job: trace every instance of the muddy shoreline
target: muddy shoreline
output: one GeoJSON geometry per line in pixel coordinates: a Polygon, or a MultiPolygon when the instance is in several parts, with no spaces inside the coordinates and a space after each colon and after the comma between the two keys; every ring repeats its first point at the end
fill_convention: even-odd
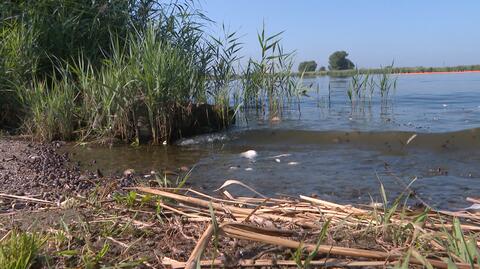
{"type": "MultiPolygon", "coordinates": [[[[55,149],[60,147],[61,143],[44,144],[40,144],[16,137],[0,138],[0,187],[2,194],[21,196],[27,196],[59,203],[65,200],[67,196],[76,193],[82,193],[93,185],[85,176],[81,176],[79,169],[70,163],[68,158],[68,154],[58,154],[55,149]]],[[[2,198],[0,205],[0,212],[6,212],[17,209],[30,208],[35,208],[39,204],[33,204],[26,201],[14,201],[2,198]]]]}
{"type": "MultiPolygon", "coordinates": [[[[118,208],[115,204],[113,196],[126,197],[126,192],[123,188],[135,185],[141,181],[146,182],[148,175],[129,173],[105,176],[99,169],[95,171],[81,170],[79,164],[70,160],[69,154],[60,149],[64,142],[38,143],[27,138],[15,137],[0,137],[0,239],[12,231],[37,233],[43,236],[50,233],[68,227],[70,233],[69,250],[82,251],[77,258],[54,255],[62,247],[47,245],[45,251],[33,268],[47,268],[46,263],[54,268],[79,267],[87,266],[83,259],[88,255],[101,250],[104,245],[109,243],[109,252],[100,264],[116,264],[115,257],[122,254],[122,245],[112,238],[105,241],[104,229],[106,224],[98,219],[107,215],[113,219],[113,226],[123,226],[114,220],[120,216],[136,223],[149,222],[149,217],[143,216],[129,215],[128,209],[118,208]],[[89,229],[87,234],[82,225],[88,225],[89,229]],[[106,206],[95,203],[101,200],[106,206]],[[88,248],[88,253],[83,253],[84,248],[88,248]]],[[[201,235],[202,227],[197,225],[183,225],[181,219],[172,218],[155,229],[155,234],[143,235],[138,238],[140,231],[136,225],[130,227],[127,223],[126,234],[122,236],[122,240],[140,243],[132,246],[129,252],[131,260],[155,260],[157,255],[173,257],[180,260],[186,260],[194,245],[194,238],[201,235]]],[[[140,263],[126,268],[150,268],[140,263]]],[[[162,267],[159,262],[156,266],[162,267]]]]}
{"type": "MultiPolygon", "coordinates": [[[[322,266],[328,261],[336,268],[354,267],[359,268],[382,268],[391,263],[400,264],[411,245],[418,245],[418,251],[432,262],[446,267],[446,263],[433,257],[440,255],[446,256],[448,242],[431,243],[433,239],[422,240],[422,236],[438,233],[450,234],[448,230],[438,230],[446,223],[452,227],[451,216],[458,216],[464,219],[464,234],[473,238],[475,244],[480,245],[476,231],[480,230],[479,217],[466,212],[445,212],[439,221],[439,213],[423,207],[395,209],[388,215],[392,222],[382,220],[382,210],[337,204],[307,196],[296,198],[234,197],[228,192],[214,197],[189,189],[157,188],[166,187],[152,174],[137,174],[126,171],[121,175],[104,176],[100,171],[81,171],[79,164],[71,161],[68,153],[61,153],[62,142],[41,144],[14,137],[0,138],[0,248],[4,248],[20,234],[36,237],[41,245],[39,252],[34,255],[31,268],[184,268],[191,258],[197,256],[205,266],[219,268],[259,268],[258,263],[263,268],[296,268],[311,261],[313,267],[322,266]],[[194,250],[206,239],[202,256],[194,250]],[[413,224],[422,226],[420,237],[413,224]],[[315,245],[319,243],[323,244],[317,254],[315,245]],[[209,229],[214,232],[204,239],[209,229]],[[258,266],[248,266],[254,262],[258,266]]],[[[409,268],[422,268],[420,260],[411,259],[409,268]]],[[[464,260],[458,260],[459,268],[468,268],[464,260]]],[[[185,169],[179,168],[177,172],[170,171],[178,177],[185,169]]]]}
{"type": "MultiPolygon", "coordinates": [[[[136,172],[132,169],[128,169],[104,174],[102,167],[98,167],[95,159],[88,160],[89,164],[81,166],[80,162],[72,160],[70,151],[65,150],[67,143],[59,141],[48,143],[39,143],[27,137],[11,136],[0,137],[0,193],[5,194],[0,199],[0,214],[22,209],[37,209],[41,204],[20,199],[9,199],[8,195],[33,198],[47,201],[57,205],[60,205],[70,198],[82,197],[84,198],[97,188],[104,186],[109,186],[109,195],[118,192],[123,193],[122,188],[145,183],[154,178],[156,171],[146,171],[136,172]]],[[[189,168],[181,167],[174,171],[166,171],[177,175],[187,172],[189,168]]]]}

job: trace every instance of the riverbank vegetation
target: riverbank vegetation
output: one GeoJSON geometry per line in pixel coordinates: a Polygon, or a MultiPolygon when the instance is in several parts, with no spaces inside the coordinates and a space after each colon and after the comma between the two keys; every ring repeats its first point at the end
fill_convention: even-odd
{"type": "Polygon", "coordinates": [[[275,111],[284,98],[293,95],[291,70],[292,66],[292,54],[282,52],[280,34],[267,36],[264,27],[259,35],[262,56],[261,60],[251,59],[245,71],[239,67],[241,44],[236,33],[230,33],[224,28],[224,38],[216,38],[207,34],[207,29],[214,23],[201,12],[194,1],[173,1],[169,3],[155,0],[139,1],[132,0],[110,1],[56,1],[6,1],[0,5],[0,128],[32,134],[43,141],[57,140],[89,140],[118,138],[128,142],[136,142],[146,139],[156,144],[175,139],[198,130],[218,130],[226,127],[234,120],[234,106],[254,103],[257,108],[268,106],[268,111],[275,111]],[[232,82],[239,76],[243,77],[243,90],[233,92],[232,82]]]}
{"type": "Polygon", "coordinates": [[[301,62],[298,67],[298,72],[302,73],[305,72],[315,72],[317,68],[317,63],[314,61],[304,61],[306,62],[301,62]]]}

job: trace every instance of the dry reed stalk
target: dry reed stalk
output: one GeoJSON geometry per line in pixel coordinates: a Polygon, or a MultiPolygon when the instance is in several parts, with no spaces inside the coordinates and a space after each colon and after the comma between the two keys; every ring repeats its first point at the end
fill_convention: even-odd
{"type": "MultiPolygon", "coordinates": [[[[400,253],[392,253],[353,248],[337,247],[336,246],[322,245],[317,246],[313,244],[304,244],[301,242],[253,232],[231,227],[227,224],[221,226],[221,230],[227,235],[235,238],[265,243],[295,249],[302,247],[306,249],[307,251],[312,252],[316,250],[319,253],[358,258],[367,258],[392,262],[397,261],[402,257],[400,253]]],[[[437,268],[449,269],[449,265],[446,263],[438,260],[428,259],[424,259],[437,268]]],[[[462,269],[471,269],[472,266],[462,263],[456,263],[457,268],[462,269]]],[[[412,256],[409,262],[420,265],[423,265],[422,261],[418,260],[412,256]]]]}
{"type": "MultiPolygon", "coordinates": [[[[313,244],[303,244],[300,242],[295,241],[252,231],[253,230],[246,231],[240,228],[231,226],[228,223],[220,226],[222,231],[227,235],[233,237],[240,237],[243,239],[247,239],[254,241],[276,245],[294,249],[298,249],[300,247],[304,247],[308,251],[313,252],[317,247],[313,244]]],[[[358,249],[324,245],[320,245],[318,248],[319,253],[336,255],[352,257],[369,258],[375,259],[390,260],[398,258],[400,254],[395,254],[377,251],[358,249]]]]}
{"type": "Polygon", "coordinates": [[[314,198],[309,197],[301,195],[300,194],[300,198],[304,200],[308,201],[314,204],[317,204],[326,206],[330,208],[334,208],[343,210],[346,212],[352,212],[358,214],[365,214],[369,212],[361,209],[358,209],[354,207],[349,205],[345,206],[346,205],[341,205],[314,198]]]}
{"type": "MultiPolygon", "coordinates": [[[[337,267],[385,267],[392,264],[391,262],[377,261],[351,261],[329,258],[331,259],[322,259],[311,261],[309,265],[315,266],[332,268],[337,267]]],[[[239,260],[235,265],[230,267],[240,268],[247,267],[271,267],[280,266],[297,267],[296,261],[286,260],[279,260],[259,259],[255,260],[251,259],[247,259],[245,260],[239,260]]],[[[213,266],[215,268],[220,268],[228,267],[230,266],[225,266],[225,262],[222,260],[204,260],[199,262],[201,267],[210,268],[213,266]]],[[[165,257],[162,261],[163,264],[172,268],[173,269],[177,269],[186,268],[186,263],[173,260],[165,257]]]]}
{"type": "Polygon", "coordinates": [[[20,200],[32,202],[41,203],[51,205],[55,205],[55,203],[50,201],[34,198],[26,196],[22,196],[12,195],[8,194],[0,193],[0,197],[4,197],[6,198],[20,200]]]}
{"type": "MultiPolygon", "coordinates": [[[[233,213],[236,213],[249,216],[253,210],[253,209],[235,207],[235,206],[221,204],[203,200],[198,198],[181,195],[160,190],[146,187],[137,187],[133,189],[143,192],[153,194],[176,200],[182,202],[190,204],[194,204],[206,208],[211,204],[214,209],[219,210],[227,210],[233,213]]],[[[270,219],[276,221],[280,221],[291,222],[303,227],[314,228],[322,228],[314,223],[309,221],[301,220],[290,217],[281,216],[272,214],[262,214],[262,217],[270,219]]]]}
{"type": "MultiPolygon", "coordinates": [[[[389,223],[383,223],[378,218],[383,216],[384,212],[361,209],[349,205],[345,206],[301,195],[299,200],[252,198],[240,198],[228,200],[214,198],[196,191],[188,190],[202,198],[193,197],[160,189],[141,187],[135,189],[139,191],[156,195],[174,200],[178,203],[168,203],[164,208],[176,214],[187,216],[189,221],[211,221],[209,214],[209,206],[215,209],[216,214],[223,222],[220,227],[220,231],[225,235],[234,238],[270,244],[295,249],[302,247],[309,251],[316,250],[320,253],[345,257],[379,260],[370,262],[379,266],[385,265],[385,262],[399,262],[409,247],[393,251],[382,251],[324,245],[316,246],[312,244],[304,244],[300,242],[282,237],[296,236],[291,225],[295,225],[299,228],[310,229],[314,232],[320,230],[322,223],[328,219],[331,223],[349,227],[356,230],[359,226],[373,226],[384,229],[388,226],[407,225],[412,223],[417,215],[412,211],[405,211],[394,213],[389,220],[389,223]]],[[[413,244],[414,239],[422,237],[427,240],[437,233],[453,227],[451,221],[445,220],[441,216],[452,216],[461,217],[469,223],[463,223],[461,227],[464,231],[472,232],[480,231],[480,223],[475,215],[458,212],[438,212],[432,210],[427,216],[429,221],[419,226],[414,224],[415,230],[409,244],[413,244]]],[[[421,265],[426,261],[438,268],[448,268],[448,264],[438,259],[425,258],[421,261],[412,256],[409,263],[421,265]]],[[[445,247],[430,239],[433,248],[439,253],[446,252],[445,247]]],[[[471,268],[471,266],[457,261],[457,268],[471,268]]],[[[196,246],[200,249],[204,243],[201,239],[196,246]]],[[[198,251],[194,251],[197,260],[199,260],[198,251]]]]}
{"type": "Polygon", "coordinates": [[[185,269],[195,269],[197,266],[197,262],[200,261],[201,256],[207,245],[213,234],[214,230],[214,226],[210,223],[207,228],[202,235],[198,241],[188,260],[185,265],[185,269]]]}

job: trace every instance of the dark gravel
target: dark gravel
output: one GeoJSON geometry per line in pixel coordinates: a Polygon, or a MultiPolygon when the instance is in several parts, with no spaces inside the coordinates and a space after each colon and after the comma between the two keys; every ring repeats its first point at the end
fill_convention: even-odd
{"type": "MultiPolygon", "coordinates": [[[[22,139],[8,137],[6,138],[0,138],[0,193],[5,194],[31,197],[56,202],[61,202],[70,196],[85,193],[93,187],[98,180],[93,173],[82,175],[78,166],[70,162],[67,152],[62,154],[58,152],[58,148],[63,144],[59,142],[47,144],[41,144],[22,139]]],[[[0,197],[0,212],[6,212],[14,210],[40,207],[42,205],[0,197]]]]}

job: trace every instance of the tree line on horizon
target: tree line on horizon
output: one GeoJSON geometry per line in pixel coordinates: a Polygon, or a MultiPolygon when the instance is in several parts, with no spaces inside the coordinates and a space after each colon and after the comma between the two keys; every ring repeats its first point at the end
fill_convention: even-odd
{"type": "MultiPolygon", "coordinates": [[[[351,60],[347,58],[349,54],[345,51],[336,51],[329,56],[329,62],[328,69],[333,71],[334,70],[346,70],[355,69],[355,64],[351,60]]],[[[313,60],[309,61],[305,61],[300,63],[298,67],[298,71],[302,73],[303,72],[313,72],[317,71],[317,63],[313,60]]],[[[327,70],[326,66],[321,66],[318,71],[322,72],[327,70]]]]}
{"type": "MultiPolygon", "coordinates": [[[[336,51],[329,56],[328,67],[328,75],[347,75],[357,73],[379,73],[383,72],[383,68],[361,68],[357,70],[355,64],[351,60],[347,58],[349,54],[344,51],[336,51]]],[[[392,63],[391,70],[395,73],[413,73],[420,72],[418,73],[431,72],[453,72],[476,71],[480,71],[480,65],[461,65],[455,66],[433,67],[415,66],[417,67],[393,67],[392,63]]],[[[298,68],[299,73],[327,72],[327,67],[321,66],[317,69],[318,65],[316,61],[311,60],[309,61],[304,61],[299,63],[298,68]]]]}

